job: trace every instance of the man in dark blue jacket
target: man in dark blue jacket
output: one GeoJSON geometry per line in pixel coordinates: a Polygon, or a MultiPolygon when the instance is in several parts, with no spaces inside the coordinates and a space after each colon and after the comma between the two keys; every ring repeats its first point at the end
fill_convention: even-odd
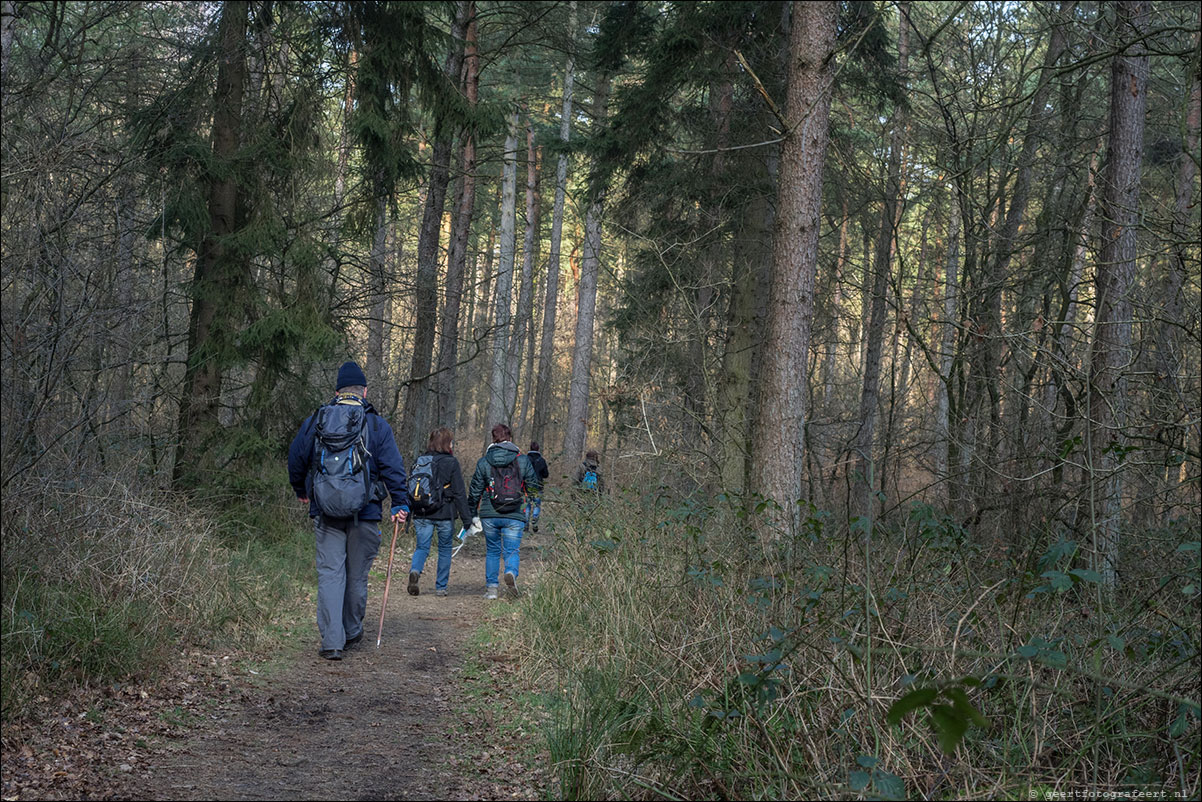
{"type": "Polygon", "coordinates": [[[367,379],[355,361],[343,363],[337,375],[335,399],[305,420],[290,446],[288,461],[290,483],[301,503],[307,505],[315,527],[318,582],[317,620],[321,637],[320,657],[340,661],[344,652],[362,640],[369,570],[378,552],[381,539],[380,522],[385,491],[391,500],[391,519],[403,524],[409,512],[405,466],[390,426],[367,401],[367,379]],[[321,490],[332,470],[332,464],[345,456],[346,477],[365,468],[368,474],[362,479],[367,489],[357,513],[335,517],[322,510],[319,498],[326,497],[314,492],[315,477],[321,490]],[[318,437],[319,422],[337,419],[362,422],[361,438],[343,451],[336,450],[327,439],[318,437]],[[341,416],[327,414],[331,406],[350,407],[336,410],[341,416]]]}

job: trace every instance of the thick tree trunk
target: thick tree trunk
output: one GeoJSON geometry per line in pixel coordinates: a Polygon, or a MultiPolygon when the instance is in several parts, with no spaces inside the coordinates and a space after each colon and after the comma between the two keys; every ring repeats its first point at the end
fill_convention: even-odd
{"type": "MultiPolygon", "coordinates": [[[[568,158],[567,153],[560,153],[557,163],[556,184],[550,240],[550,250],[546,281],[544,307],[540,343],[532,430],[533,438],[541,443],[545,437],[552,397],[552,379],[555,327],[557,312],[564,206],[566,193],[568,158]]],[[[570,54],[565,68],[560,131],[560,141],[565,144],[570,140],[574,75],[574,63],[570,54]]],[[[572,0],[570,7],[570,31],[574,42],[577,16],[577,0],[572,0]]]]}
{"type": "Polygon", "coordinates": [[[794,2],[791,30],[786,117],[790,126],[782,148],[777,207],[777,222],[767,325],[760,379],[760,401],[753,436],[753,460],[752,490],[779,506],[762,521],[773,530],[798,530],[804,447],[808,355],[813,308],[813,290],[817,264],[822,180],[828,139],[834,45],[838,6],[836,2],[794,2]]]}
{"type": "MultiPolygon", "coordinates": [[[[773,253],[771,246],[775,220],[775,207],[767,193],[757,193],[748,205],[734,243],[735,252],[743,256],[732,260],[732,295],[727,312],[727,340],[723,357],[721,395],[723,455],[722,460],[722,486],[727,492],[742,493],[748,488],[753,457],[750,446],[753,422],[756,418],[757,395],[754,390],[761,353],[767,297],[771,278],[773,253]]],[[[765,159],[764,172],[770,187],[777,175],[779,154],[771,152],[765,159]]]]}
{"type": "MultiPolygon", "coordinates": [[[[867,342],[858,419],[859,427],[853,444],[856,472],[852,513],[865,519],[870,518],[875,510],[875,494],[880,481],[873,455],[879,397],[879,379],[885,320],[887,315],[886,298],[893,246],[899,214],[901,153],[906,122],[905,106],[897,105],[891,123],[892,130],[885,192],[875,246],[872,277],[871,310],[866,337],[867,342]]],[[[899,2],[898,72],[904,76],[908,68],[908,2],[899,2]]]]}
{"type": "Polygon", "coordinates": [[[1094,564],[1107,586],[1116,586],[1120,539],[1120,519],[1123,483],[1123,452],[1126,430],[1126,375],[1132,359],[1133,291],[1136,268],[1136,241],[1149,65],[1145,36],[1149,26],[1150,0],[1124,0],[1115,4],[1115,42],[1130,43],[1112,58],[1109,141],[1103,184],[1102,245],[1095,273],[1096,319],[1091,359],[1090,406],[1091,495],[1094,509],[1094,564]]]}
{"type": "MultiPolygon", "coordinates": [[[[415,309],[415,323],[408,388],[403,412],[398,422],[397,442],[402,454],[415,454],[420,451],[430,419],[431,407],[436,401],[431,373],[438,301],[439,246],[450,167],[453,133],[444,113],[438,113],[435,120],[431,170],[418,243],[415,309]]],[[[443,70],[452,84],[458,83],[463,57],[464,28],[466,21],[461,6],[452,25],[450,49],[443,70]]]]}
{"type": "MultiPolygon", "coordinates": [[[[199,248],[196,261],[188,342],[188,355],[178,420],[179,443],[175,457],[174,480],[182,484],[186,475],[196,469],[206,433],[218,424],[224,352],[232,346],[236,313],[244,299],[236,297],[238,289],[245,280],[246,263],[226,241],[238,225],[238,190],[236,177],[230,172],[210,176],[208,196],[209,228],[199,248]]],[[[229,168],[239,148],[243,97],[246,72],[246,34],[249,4],[241,0],[232,0],[223,5],[219,31],[219,61],[211,139],[214,164],[229,168]]]]}
{"type": "MultiPolygon", "coordinates": [[[[1190,214],[1198,196],[1194,186],[1197,169],[1195,158],[1199,151],[1202,110],[1202,85],[1199,74],[1199,64],[1196,57],[1191,63],[1192,81],[1183,112],[1184,143],[1179,155],[1175,180],[1175,199],[1171,231],[1171,249],[1165,274],[1160,283],[1158,319],[1155,326],[1156,373],[1153,385],[1153,417],[1148,435],[1158,442],[1154,455],[1157,476],[1153,486],[1157,497],[1168,493],[1179,481],[1173,470],[1192,431],[1194,442],[1202,442],[1202,423],[1196,413],[1196,399],[1192,405],[1180,379],[1183,372],[1181,332],[1189,329],[1183,296],[1189,277],[1190,252],[1197,232],[1191,235],[1190,214]]],[[[1195,33],[1195,55],[1198,51],[1199,35],[1195,33]]],[[[1150,514],[1158,514],[1153,504],[1150,514]]]]}
{"type": "MultiPolygon", "coordinates": [[[[563,457],[569,465],[574,464],[584,456],[588,424],[588,413],[597,287],[600,262],[601,240],[601,222],[605,192],[605,186],[590,186],[585,219],[585,237],[581,273],[578,288],[577,313],[563,457]]],[[[610,84],[609,75],[603,75],[599,78],[594,99],[593,123],[599,131],[606,123],[610,84]]]]}
{"type": "MultiPolygon", "coordinates": [[[[467,260],[467,251],[474,212],[476,181],[476,151],[475,132],[467,127],[461,134],[462,144],[459,161],[461,176],[458,186],[455,213],[449,247],[447,274],[438,355],[438,400],[434,425],[456,426],[456,389],[460,317],[467,260]]],[[[469,105],[474,108],[478,100],[479,70],[475,0],[459,0],[457,23],[464,26],[464,89],[469,105]]]]}
{"type": "Polygon", "coordinates": [[[512,375],[515,366],[509,362],[509,343],[512,321],[511,308],[516,239],[516,186],[518,113],[516,107],[510,111],[504,149],[500,237],[500,264],[498,270],[495,297],[493,345],[493,356],[488,411],[489,425],[501,422],[508,423],[512,414],[516,376],[512,375]]]}

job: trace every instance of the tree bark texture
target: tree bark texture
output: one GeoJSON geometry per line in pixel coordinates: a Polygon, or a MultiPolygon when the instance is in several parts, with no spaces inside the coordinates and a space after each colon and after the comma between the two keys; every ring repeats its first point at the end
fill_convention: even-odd
{"type": "MultiPolygon", "coordinates": [[[[456,393],[460,311],[462,304],[468,245],[474,212],[476,189],[476,139],[474,130],[468,126],[461,134],[460,169],[461,176],[458,186],[456,207],[449,247],[445,293],[438,354],[438,401],[434,425],[456,426],[456,393]]],[[[470,107],[475,108],[478,102],[479,64],[474,0],[459,0],[459,13],[465,21],[464,33],[463,88],[470,107]]]]}
{"type": "Polygon", "coordinates": [[[514,107],[507,118],[507,134],[504,147],[500,235],[500,262],[496,279],[493,343],[493,356],[488,411],[489,425],[501,422],[508,423],[512,414],[516,377],[512,375],[514,367],[509,360],[509,341],[512,323],[511,302],[516,240],[516,188],[518,112],[514,107]]]}
{"type": "Polygon", "coordinates": [[[188,356],[179,411],[178,431],[179,439],[173,477],[178,484],[194,468],[207,430],[217,425],[225,351],[232,345],[236,313],[242,306],[236,290],[245,280],[246,266],[226,241],[238,225],[238,186],[232,163],[239,149],[244,86],[246,75],[246,35],[249,4],[240,0],[232,0],[223,6],[219,30],[219,60],[211,138],[212,157],[222,172],[210,175],[208,197],[209,227],[199,247],[194,276],[188,342],[188,356]]]}
{"type": "MultiPolygon", "coordinates": [[[[438,287],[439,247],[446,193],[449,182],[453,132],[444,112],[435,118],[431,170],[418,243],[415,310],[416,316],[408,387],[404,409],[398,422],[397,443],[403,454],[415,454],[420,451],[430,419],[431,408],[436,402],[434,382],[431,377],[438,302],[438,287]]],[[[460,5],[451,28],[451,45],[443,68],[451,85],[458,85],[464,52],[464,31],[466,23],[464,9],[460,5]]]]}
{"type": "MultiPolygon", "coordinates": [[[[516,317],[515,337],[511,342],[510,362],[513,366],[515,378],[519,377],[522,362],[525,357],[528,364],[532,361],[526,354],[527,343],[533,347],[533,317],[534,271],[539,239],[537,235],[539,226],[538,163],[539,154],[536,148],[533,124],[528,122],[526,130],[526,162],[527,170],[525,190],[525,222],[523,242],[523,258],[516,317]]],[[[527,368],[522,382],[523,400],[520,417],[520,428],[526,429],[529,392],[533,379],[532,369],[527,368]]]]}
{"type": "MultiPolygon", "coordinates": [[[[576,324],[563,455],[568,464],[574,464],[584,456],[588,427],[588,413],[597,288],[601,247],[601,222],[605,192],[605,186],[590,185],[585,218],[585,235],[582,264],[578,291],[576,324]]],[[[594,101],[593,123],[600,129],[605,126],[611,81],[607,74],[599,78],[594,101]]]]}
{"type": "MultiPolygon", "coordinates": [[[[894,110],[884,199],[874,250],[870,302],[871,311],[865,336],[867,341],[858,418],[859,425],[853,446],[857,474],[854,480],[853,514],[863,517],[871,516],[875,509],[875,496],[880,480],[873,455],[879,398],[879,382],[885,320],[887,316],[886,297],[901,194],[901,155],[906,124],[905,106],[897,105],[894,110]]],[[[905,77],[908,66],[908,2],[899,2],[898,73],[905,77]]]]}
{"type": "Polygon", "coordinates": [[[786,114],[789,129],[783,144],[778,187],[777,220],[766,336],[763,349],[758,417],[753,434],[753,491],[774,502],[781,512],[768,515],[766,523],[778,531],[784,527],[797,531],[804,442],[808,354],[813,308],[813,291],[817,265],[822,181],[828,138],[837,2],[793,2],[786,114]]]}
{"type": "MultiPolygon", "coordinates": [[[[550,238],[550,249],[545,286],[545,295],[538,360],[537,383],[534,405],[532,437],[541,443],[545,437],[552,397],[551,377],[553,364],[555,325],[557,315],[563,220],[568,168],[568,155],[560,152],[557,161],[556,182],[550,238]]],[[[560,125],[560,141],[566,145],[570,141],[574,74],[574,62],[570,53],[565,67],[560,125]]],[[[570,32],[574,42],[577,20],[577,2],[572,0],[570,7],[570,32]]]]}
{"type": "Polygon", "coordinates": [[[1094,564],[1107,586],[1117,585],[1126,419],[1126,372],[1131,369],[1133,314],[1132,294],[1136,270],[1136,243],[1149,63],[1144,36],[1148,29],[1151,3],[1147,0],[1127,0],[1115,4],[1115,40],[1128,45],[1113,56],[1110,93],[1110,135],[1103,181],[1102,242],[1095,273],[1096,316],[1091,360],[1090,403],[1090,446],[1092,495],[1094,499],[1094,564]]]}

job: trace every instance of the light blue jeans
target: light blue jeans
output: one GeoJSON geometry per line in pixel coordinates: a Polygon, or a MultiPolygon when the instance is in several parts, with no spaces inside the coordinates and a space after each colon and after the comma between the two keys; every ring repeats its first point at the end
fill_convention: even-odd
{"type": "Polygon", "coordinates": [[[486,518],[481,521],[486,544],[485,575],[487,587],[497,587],[502,554],[504,555],[505,571],[517,577],[519,570],[519,551],[525,524],[523,520],[503,518],[486,518]]]}
{"type": "Polygon", "coordinates": [[[435,590],[443,590],[447,588],[452,559],[453,533],[453,519],[437,520],[414,518],[414,527],[416,538],[416,545],[411,564],[411,571],[422,572],[430,550],[434,532],[437,531],[438,552],[435,590]]]}
{"type": "Polygon", "coordinates": [[[526,507],[527,521],[528,525],[537,526],[539,517],[541,513],[541,499],[533,499],[528,501],[526,507]]]}

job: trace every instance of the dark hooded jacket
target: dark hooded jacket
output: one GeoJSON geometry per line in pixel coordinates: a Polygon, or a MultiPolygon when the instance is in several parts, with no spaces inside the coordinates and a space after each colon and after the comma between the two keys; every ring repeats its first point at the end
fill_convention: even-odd
{"type": "Polygon", "coordinates": [[[549,478],[549,468],[548,464],[539,451],[528,451],[527,456],[530,461],[531,465],[541,480],[545,480],[549,478]]]}
{"type": "Polygon", "coordinates": [[[477,463],[471,482],[468,500],[468,505],[481,518],[505,518],[525,521],[525,511],[521,508],[511,513],[498,513],[493,507],[488,489],[491,478],[491,466],[503,467],[516,459],[527,497],[537,497],[541,494],[542,483],[526,455],[520,454],[518,447],[510,441],[490,444],[485,454],[477,463]]]}
{"type": "MultiPolygon", "coordinates": [[[[362,404],[367,414],[367,438],[370,457],[368,461],[372,482],[381,484],[391,498],[391,507],[393,514],[402,509],[408,510],[409,503],[405,467],[389,424],[377,414],[371,404],[364,400],[362,404]]],[[[316,413],[306,418],[290,446],[288,458],[289,479],[297,497],[310,499],[309,515],[316,518],[322,512],[313,498],[311,464],[313,459],[316,421],[316,413]]],[[[359,520],[378,521],[383,517],[380,502],[373,499],[359,513],[359,520]]]]}
{"type": "Polygon", "coordinates": [[[457,513],[465,528],[471,524],[472,513],[467,503],[467,494],[461,469],[458,460],[450,453],[428,451],[424,454],[434,457],[432,469],[434,487],[442,489],[443,504],[434,513],[421,515],[415,513],[414,517],[431,520],[453,520],[457,513]]]}

